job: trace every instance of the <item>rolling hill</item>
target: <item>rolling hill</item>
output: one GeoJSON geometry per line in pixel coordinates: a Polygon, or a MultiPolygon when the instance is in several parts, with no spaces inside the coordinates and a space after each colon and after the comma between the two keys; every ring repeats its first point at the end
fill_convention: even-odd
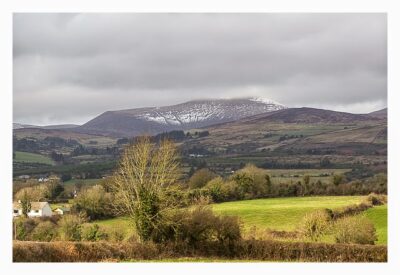
{"type": "Polygon", "coordinates": [[[210,134],[206,137],[199,139],[187,141],[183,146],[187,149],[203,147],[212,152],[238,154],[247,154],[264,151],[270,152],[277,151],[293,154],[298,153],[329,153],[336,152],[342,154],[355,154],[366,150],[368,154],[378,151],[382,153],[386,153],[386,141],[387,121],[383,119],[363,114],[355,114],[311,108],[290,108],[248,117],[235,121],[206,127],[210,134]]]}

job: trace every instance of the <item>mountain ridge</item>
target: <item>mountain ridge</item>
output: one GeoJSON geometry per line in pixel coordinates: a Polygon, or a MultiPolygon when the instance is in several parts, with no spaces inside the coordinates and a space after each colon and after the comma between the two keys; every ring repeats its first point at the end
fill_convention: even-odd
{"type": "Polygon", "coordinates": [[[259,98],[243,98],[239,99],[216,99],[196,100],[169,106],[154,107],[150,107],[112,111],[107,111],[94,118],[81,126],[77,127],[76,131],[95,134],[105,133],[116,136],[132,136],[144,134],[152,135],[171,130],[183,130],[196,128],[200,128],[219,123],[231,121],[250,116],[262,113],[285,109],[286,107],[270,100],[259,98]]]}

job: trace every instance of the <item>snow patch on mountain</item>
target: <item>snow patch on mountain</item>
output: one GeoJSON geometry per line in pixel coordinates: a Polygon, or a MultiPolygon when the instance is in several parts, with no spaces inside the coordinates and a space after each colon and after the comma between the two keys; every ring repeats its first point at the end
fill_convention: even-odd
{"type": "Polygon", "coordinates": [[[250,116],[266,112],[274,111],[286,108],[282,105],[271,100],[263,98],[248,98],[250,99],[232,100],[214,100],[194,101],[167,107],[156,107],[146,112],[138,115],[139,117],[145,120],[155,122],[166,125],[180,125],[182,126],[193,123],[199,123],[211,120],[213,121],[219,120],[223,121],[239,119],[243,117],[250,116]]]}

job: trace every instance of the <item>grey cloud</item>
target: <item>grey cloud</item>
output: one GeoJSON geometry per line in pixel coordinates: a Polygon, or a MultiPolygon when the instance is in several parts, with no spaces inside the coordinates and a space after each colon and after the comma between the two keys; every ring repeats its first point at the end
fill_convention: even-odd
{"type": "Polygon", "coordinates": [[[206,97],[264,96],[291,106],[320,106],[344,110],[356,105],[359,112],[368,112],[373,107],[385,107],[387,98],[386,15],[382,14],[15,14],[14,19],[14,121],[29,123],[85,122],[88,118],[107,110],[179,103],[188,100],[206,97]]]}

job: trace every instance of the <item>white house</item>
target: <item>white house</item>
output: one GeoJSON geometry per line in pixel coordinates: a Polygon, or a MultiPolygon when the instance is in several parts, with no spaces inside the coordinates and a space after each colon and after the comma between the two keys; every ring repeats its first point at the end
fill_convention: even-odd
{"type": "MultiPolygon", "coordinates": [[[[52,216],[52,211],[48,202],[31,202],[31,209],[29,213],[28,212],[28,217],[39,217],[52,216]]],[[[20,202],[14,202],[13,205],[13,216],[16,217],[23,215],[22,210],[22,206],[20,202]]]]}
{"type": "Polygon", "coordinates": [[[63,215],[68,213],[69,211],[70,213],[70,209],[65,207],[60,207],[56,209],[55,208],[54,212],[59,215],[63,215]]]}

